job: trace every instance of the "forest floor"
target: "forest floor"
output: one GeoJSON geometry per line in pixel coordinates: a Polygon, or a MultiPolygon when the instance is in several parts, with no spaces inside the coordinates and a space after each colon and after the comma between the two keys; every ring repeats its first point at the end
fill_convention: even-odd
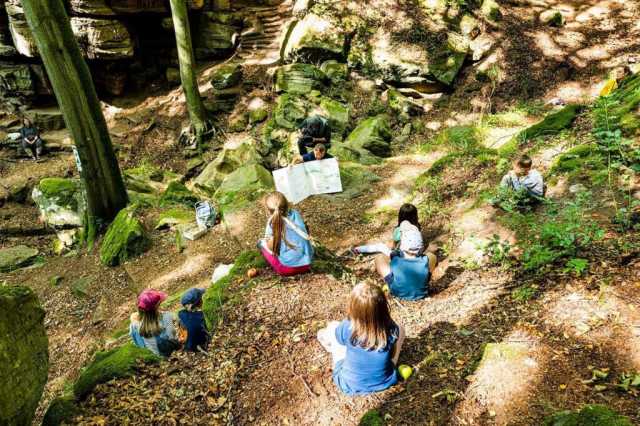
{"type": "MultiPolygon", "coordinates": [[[[469,249],[460,233],[494,235],[513,239],[513,233],[501,225],[500,212],[481,204],[474,190],[451,192],[445,209],[430,217],[425,230],[441,261],[428,299],[413,303],[391,300],[392,316],[409,331],[399,362],[415,367],[414,376],[384,393],[358,398],[344,397],[332,383],[330,358],[315,339],[315,332],[329,320],[343,319],[352,282],[316,272],[284,280],[263,269],[255,280],[239,279],[228,290],[234,297],[222,307],[222,320],[207,354],[178,353],[158,366],[146,367],[137,376],[99,385],[83,404],[78,424],[304,424],[353,425],[370,409],[377,409],[389,424],[494,424],[537,425],[544,416],[558,409],[575,409],[586,403],[603,403],[640,423],[637,394],[615,390],[615,379],[623,372],[640,371],[640,268],[637,251],[613,251],[604,243],[587,254],[592,263],[588,274],[577,277],[561,269],[543,276],[522,276],[499,266],[478,266],[453,259],[469,249]],[[479,364],[488,343],[515,345],[520,356],[506,356],[479,364]],[[586,382],[595,369],[609,371],[604,390],[586,382]]],[[[0,247],[24,244],[39,248],[46,257],[45,265],[0,275],[0,282],[28,285],[36,291],[47,313],[45,322],[50,344],[50,373],[40,413],[78,374],[96,350],[123,340],[138,291],[149,286],[174,294],[192,286],[208,287],[213,269],[220,263],[231,263],[242,250],[251,249],[262,232],[266,217],[260,205],[243,213],[238,232],[219,226],[179,252],[172,231],[152,231],[152,248],[139,258],[112,269],[101,266],[96,252],[80,252],[58,257],[51,254],[52,235],[18,236],[0,233],[0,247]]],[[[504,19],[494,33],[500,39],[496,53],[507,67],[502,83],[485,91],[473,78],[470,66],[460,77],[455,91],[423,118],[427,128],[434,130],[478,121],[482,115],[505,111],[526,100],[528,105],[539,105],[556,98],[569,102],[592,100],[608,71],[640,56],[640,2],[605,0],[545,1],[568,10],[571,17],[563,28],[540,26],[535,17],[538,10],[528,5],[503,4],[504,19]]],[[[399,204],[416,196],[413,181],[443,154],[437,152],[419,153],[411,145],[372,171],[381,178],[354,199],[320,195],[298,205],[314,236],[336,253],[362,242],[388,239],[399,204]]],[[[182,173],[186,162],[175,139],[185,116],[183,95],[177,89],[148,96],[115,101],[104,110],[115,142],[124,152],[123,166],[130,167],[145,161],[182,173]]],[[[1,179],[69,175],[74,167],[70,154],[58,153],[41,163],[22,161],[2,163],[1,179]]],[[[2,229],[29,228],[39,219],[34,205],[7,203],[0,214],[2,229]]],[[[444,179],[461,186],[465,179],[494,185],[499,176],[473,169],[449,171],[444,179]]],[[[371,257],[345,260],[356,280],[374,279],[371,257]]],[[[554,141],[534,157],[544,171],[549,165],[547,154],[566,141],[554,141]]],[[[626,237],[611,227],[609,218],[599,217],[609,242],[626,237]]],[[[561,178],[549,190],[558,200],[568,195],[561,178]]],[[[268,83],[256,72],[254,89],[269,95],[268,83]]],[[[151,230],[159,211],[145,210],[144,222],[151,230]]],[[[205,81],[210,70],[204,70],[200,77],[205,81]]]]}

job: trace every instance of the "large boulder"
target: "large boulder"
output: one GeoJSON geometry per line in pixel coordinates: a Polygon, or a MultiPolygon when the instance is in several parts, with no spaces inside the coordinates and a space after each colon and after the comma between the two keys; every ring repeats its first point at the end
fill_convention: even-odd
{"type": "Polygon", "coordinates": [[[22,245],[1,249],[0,250],[0,273],[5,273],[34,264],[38,259],[38,255],[39,253],[37,249],[32,248],[22,245]]]}
{"type": "Polygon", "coordinates": [[[0,378],[0,424],[5,425],[26,426],[31,424],[48,376],[48,341],[45,330],[44,321],[45,312],[41,307],[35,294],[27,287],[0,286],[0,378]]]}
{"type": "Polygon", "coordinates": [[[344,32],[336,25],[330,21],[324,18],[314,14],[307,14],[303,19],[296,23],[290,35],[286,40],[283,52],[285,59],[293,62],[301,60],[306,62],[315,63],[327,59],[343,59],[346,55],[346,38],[344,32]]]}
{"type": "Polygon", "coordinates": [[[327,97],[322,96],[320,100],[318,109],[314,113],[324,117],[329,121],[331,128],[333,134],[337,134],[341,139],[344,134],[349,121],[349,108],[344,104],[327,97]]]}
{"type": "Polygon", "coordinates": [[[265,193],[274,189],[274,181],[271,173],[262,166],[258,164],[249,164],[239,168],[227,176],[222,182],[220,186],[215,193],[215,197],[219,202],[223,209],[228,210],[233,210],[241,208],[247,204],[256,200],[265,193]]]}
{"type": "Polygon", "coordinates": [[[8,0],[5,5],[9,20],[9,29],[13,40],[13,44],[18,52],[22,55],[33,58],[38,56],[38,52],[36,44],[32,34],[28,26],[20,0],[8,0]]]}
{"type": "Polygon", "coordinates": [[[273,121],[278,127],[289,130],[293,130],[297,129],[307,116],[309,106],[307,101],[303,97],[287,94],[283,94],[277,99],[273,115],[273,121]]]}
{"type": "Polygon", "coordinates": [[[39,184],[32,190],[32,198],[40,210],[41,218],[44,222],[51,226],[81,226],[83,222],[83,217],[85,206],[83,195],[81,189],[81,182],[77,179],[51,178],[46,178],[41,180],[39,184]]]}
{"type": "Polygon", "coordinates": [[[120,21],[109,19],[102,19],[73,17],[70,21],[73,32],[84,55],[90,59],[103,59],[107,60],[128,58],[133,56],[134,52],[133,45],[130,34],[124,25],[120,21]]]}
{"type": "Polygon", "coordinates": [[[368,38],[364,36],[356,37],[349,55],[349,62],[352,66],[359,67],[365,70],[371,70],[381,74],[384,80],[393,85],[424,87],[426,92],[428,86],[433,85],[436,81],[450,86],[460,70],[468,52],[468,41],[458,33],[448,32],[445,40],[438,38],[426,43],[413,43],[401,40],[395,40],[385,29],[379,28],[374,35],[368,38]]]}
{"type": "Polygon", "coordinates": [[[198,59],[215,58],[225,55],[234,48],[234,34],[238,33],[239,29],[237,22],[233,19],[233,15],[219,12],[203,12],[199,24],[199,30],[195,39],[195,54],[198,59]]]}
{"type": "Polygon", "coordinates": [[[230,64],[225,64],[216,68],[211,78],[211,83],[214,89],[219,90],[229,89],[238,85],[242,81],[243,71],[242,66],[237,63],[228,63],[230,64]]]}
{"type": "Polygon", "coordinates": [[[238,169],[244,165],[258,163],[260,158],[250,141],[246,141],[235,148],[224,148],[213,161],[209,163],[194,181],[194,186],[212,195],[218,188],[226,176],[238,169]]]}
{"type": "Polygon", "coordinates": [[[391,148],[390,146],[392,135],[387,116],[383,114],[373,117],[371,117],[361,122],[348,136],[344,143],[348,147],[352,149],[363,149],[378,157],[387,157],[391,155],[391,148]]]}
{"type": "Polygon", "coordinates": [[[116,266],[144,252],[149,247],[149,240],[142,224],[136,217],[136,206],[134,205],[120,211],[107,230],[100,249],[100,259],[103,264],[109,266],[116,266]]]}
{"type": "Polygon", "coordinates": [[[327,76],[317,67],[313,65],[300,63],[296,63],[279,67],[276,73],[276,82],[275,86],[276,92],[286,92],[292,94],[306,94],[313,90],[320,90],[324,88],[324,83],[327,82],[327,76]]]}

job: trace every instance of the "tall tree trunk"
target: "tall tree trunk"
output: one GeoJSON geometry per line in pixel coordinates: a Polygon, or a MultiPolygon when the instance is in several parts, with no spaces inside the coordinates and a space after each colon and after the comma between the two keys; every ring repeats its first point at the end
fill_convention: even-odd
{"type": "Polygon", "coordinates": [[[194,131],[197,143],[200,143],[203,135],[207,130],[207,125],[206,112],[200,96],[195,69],[195,64],[186,0],[170,0],[170,3],[178,53],[181,81],[186,100],[191,123],[194,131]]]}
{"type": "Polygon", "coordinates": [[[88,67],[85,62],[71,28],[69,20],[61,0],[22,0],[26,18],[34,37],[66,124],[74,140],[79,155],[81,166],[80,174],[86,191],[88,224],[85,224],[90,234],[95,230],[95,225],[110,221],[129,202],[117,160],[113,150],[108,130],[88,67]]]}

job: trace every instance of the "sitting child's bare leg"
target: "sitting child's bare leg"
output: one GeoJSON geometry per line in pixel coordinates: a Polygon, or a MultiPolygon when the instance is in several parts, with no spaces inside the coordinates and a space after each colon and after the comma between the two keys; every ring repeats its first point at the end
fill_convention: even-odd
{"type": "Polygon", "coordinates": [[[375,262],[375,266],[378,273],[383,279],[391,273],[390,258],[388,255],[381,254],[376,257],[375,262]]]}

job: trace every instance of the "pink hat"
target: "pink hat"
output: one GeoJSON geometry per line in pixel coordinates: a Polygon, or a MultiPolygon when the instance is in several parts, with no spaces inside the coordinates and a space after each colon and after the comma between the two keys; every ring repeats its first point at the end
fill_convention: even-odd
{"type": "Polygon", "coordinates": [[[167,298],[167,294],[163,292],[151,289],[144,289],[138,297],[138,308],[143,311],[150,311],[154,310],[167,298]]]}

